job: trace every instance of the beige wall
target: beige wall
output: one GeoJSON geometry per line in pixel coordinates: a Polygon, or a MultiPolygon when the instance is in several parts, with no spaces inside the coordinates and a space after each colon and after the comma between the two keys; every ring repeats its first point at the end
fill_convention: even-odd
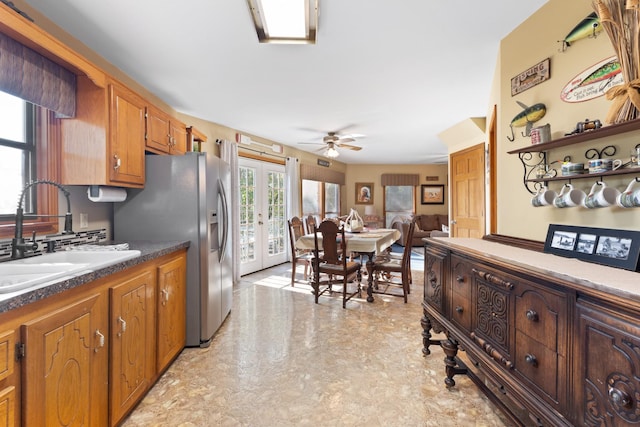
{"type": "Polygon", "coordinates": [[[418,174],[420,179],[420,184],[445,184],[445,203],[442,205],[421,205],[420,200],[420,187],[418,186],[416,190],[416,214],[430,213],[447,214],[449,202],[447,179],[448,167],[446,164],[436,165],[383,165],[377,164],[373,165],[351,164],[347,166],[346,181],[346,185],[342,192],[346,192],[346,205],[343,204],[342,208],[343,212],[348,213],[351,208],[355,208],[362,216],[364,213],[365,205],[359,204],[355,204],[356,197],[355,192],[355,182],[368,182],[374,184],[373,193],[374,206],[378,215],[382,217],[383,211],[383,201],[384,195],[383,188],[380,183],[382,174],[390,173],[409,174],[418,174]],[[426,176],[437,176],[439,181],[426,181],[426,176]]]}
{"type": "MultiPolygon", "coordinates": [[[[515,100],[528,104],[545,103],[547,114],[536,125],[550,124],[553,138],[558,138],[573,130],[578,122],[587,118],[604,120],[611,102],[602,97],[582,103],[568,104],[559,99],[561,90],[576,75],[599,61],[615,54],[609,37],[603,32],[596,38],[577,41],[564,52],[560,52],[561,45],[557,41],[563,39],[575,25],[593,11],[590,0],[551,0],[501,42],[499,68],[499,87],[497,143],[498,154],[497,165],[498,179],[497,198],[498,208],[498,233],[536,240],[544,241],[549,223],[554,223],[624,229],[640,230],[640,209],[623,209],[615,207],[589,210],[584,208],[559,209],[547,207],[534,209],[530,203],[531,196],[522,183],[523,167],[517,155],[510,155],[505,152],[529,145],[530,139],[519,134],[525,128],[515,128],[518,135],[513,143],[506,138],[510,133],[509,123],[522,110],[515,100]],[[545,58],[550,58],[552,76],[549,80],[515,96],[511,96],[510,79],[545,58]]],[[[619,157],[628,157],[628,148],[638,143],[638,138],[634,133],[623,136],[591,141],[552,151],[548,154],[551,160],[561,159],[566,155],[571,155],[574,162],[586,162],[584,155],[586,149],[603,147],[612,144],[619,148],[619,157]]],[[[627,175],[623,178],[608,178],[605,183],[623,189],[634,175],[627,175]]],[[[574,186],[588,191],[596,179],[573,180],[574,186]]],[[[564,181],[551,183],[550,188],[559,191],[564,181]]]]}

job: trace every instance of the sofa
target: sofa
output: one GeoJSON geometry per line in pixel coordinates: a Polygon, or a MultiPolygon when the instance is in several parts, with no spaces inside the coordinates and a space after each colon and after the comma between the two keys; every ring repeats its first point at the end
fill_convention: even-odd
{"type": "MultiPolygon", "coordinates": [[[[431,231],[438,231],[438,236],[440,237],[448,234],[448,232],[443,234],[443,225],[449,228],[448,215],[440,214],[424,214],[415,216],[416,226],[410,245],[413,246],[424,246],[423,238],[427,237],[431,237],[431,231]]],[[[407,246],[406,238],[411,218],[395,218],[392,222],[392,228],[400,230],[401,236],[398,243],[403,246],[407,246]]]]}

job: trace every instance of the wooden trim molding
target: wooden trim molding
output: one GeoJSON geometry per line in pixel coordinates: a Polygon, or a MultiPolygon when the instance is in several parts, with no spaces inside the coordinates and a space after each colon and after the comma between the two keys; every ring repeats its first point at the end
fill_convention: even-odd
{"type": "Polygon", "coordinates": [[[524,249],[531,250],[539,252],[543,252],[544,248],[544,242],[541,242],[532,240],[497,234],[488,234],[483,237],[483,240],[485,240],[503,244],[518,247],[524,249]]]}

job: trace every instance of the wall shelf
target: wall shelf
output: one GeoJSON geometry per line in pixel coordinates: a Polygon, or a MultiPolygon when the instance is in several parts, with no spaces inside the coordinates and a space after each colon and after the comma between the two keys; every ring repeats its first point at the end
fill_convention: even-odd
{"type": "Polygon", "coordinates": [[[640,119],[637,119],[618,124],[611,125],[577,134],[567,136],[544,143],[530,145],[519,149],[508,151],[507,154],[516,154],[528,152],[540,152],[588,141],[616,135],[637,130],[640,130],[640,119]]]}
{"type": "Polygon", "coordinates": [[[570,181],[576,179],[603,178],[602,177],[622,175],[633,174],[640,174],[640,167],[630,168],[618,169],[613,171],[609,171],[600,173],[590,173],[580,174],[569,176],[559,176],[544,178],[536,179],[527,179],[526,182],[541,183],[556,181],[570,181]]]}
{"type": "MultiPolygon", "coordinates": [[[[575,179],[600,178],[604,176],[609,176],[629,174],[640,174],[640,168],[628,168],[600,173],[584,174],[580,175],[534,178],[535,169],[542,165],[547,165],[547,151],[558,148],[635,131],[640,130],[640,119],[617,124],[611,125],[577,134],[567,136],[544,143],[535,144],[506,152],[510,154],[517,154],[524,168],[523,182],[526,188],[531,194],[535,194],[542,184],[553,181],[569,181],[575,179]]],[[[616,152],[616,147],[608,146],[601,150],[591,148],[584,154],[588,158],[602,158],[603,154],[607,156],[613,156],[616,152]],[[594,157],[590,157],[590,152],[594,152],[594,157]],[[609,148],[612,152],[606,152],[609,148]]]]}

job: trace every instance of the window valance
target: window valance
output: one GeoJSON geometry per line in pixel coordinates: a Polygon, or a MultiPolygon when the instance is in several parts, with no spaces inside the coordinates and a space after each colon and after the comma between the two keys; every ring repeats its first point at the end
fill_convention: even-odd
{"type": "Polygon", "coordinates": [[[329,169],[306,164],[301,164],[300,171],[300,175],[302,179],[324,182],[327,182],[341,185],[345,185],[345,177],[344,173],[329,169]]]}
{"type": "Polygon", "coordinates": [[[4,34],[0,33],[0,90],[53,111],[64,117],[74,117],[76,108],[76,78],[75,74],[31,49],[16,41],[4,34]]]}
{"type": "Polygon", "coordinates": [[[419,186],[419,174],[381,174],[381,186],[419,186]]]}

